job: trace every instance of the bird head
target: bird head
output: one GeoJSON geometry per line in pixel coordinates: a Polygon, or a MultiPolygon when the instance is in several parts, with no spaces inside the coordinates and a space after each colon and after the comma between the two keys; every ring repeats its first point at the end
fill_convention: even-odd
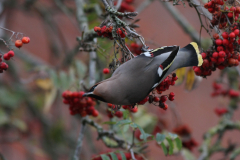
{"type": "Polygon", "coordinates": [[[99,90],[102,91],[100,90],[101,86],[100,84],[102,83],[98,83],[96,84],[90,88],[91,89],[82,96],[85,97],[90,97],[100,100],[104,102],[106,102],[104,98],[102,96],[100,91],[99,93],[99,90]]]}

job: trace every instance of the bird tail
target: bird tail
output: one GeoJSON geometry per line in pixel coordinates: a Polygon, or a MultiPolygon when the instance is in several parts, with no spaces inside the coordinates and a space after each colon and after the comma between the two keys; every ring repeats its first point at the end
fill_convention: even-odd
{"type": "Polygon", "coordinates": [[[180,49],[175,61],[178,61],[178,65],[177,68],[193,66],[201,66],[203,62],[203,60],[199,50],[198,46],[196,42],[192,42],[186,46],[185,47],[180,49]]]}

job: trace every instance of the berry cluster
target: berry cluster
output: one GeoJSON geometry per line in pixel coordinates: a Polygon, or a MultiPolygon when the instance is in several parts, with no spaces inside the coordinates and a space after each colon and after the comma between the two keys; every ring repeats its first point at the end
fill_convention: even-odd
{"type": "Polygon", "coordinates": [[[221,116],[228,112],[229,111],[225,108],[215,108],[214,112],[219,116],[221,116]]]}
{"type": "Polygon", "coordinates": [[[220,69],[221,70],[225,68],[226,67],[238,66],[239,65],[240,57],[239,53],[240,49],[239,45],[240,41],[239,37],[240,27],[239,23],[234,22],[238,20],[240,12],[240,7],[231,7],[230,9],[227,7],[223,7],[223,6],[225,2],[221,0],[212,0],[210,1],[203,6],[208,9],[209,12],[213,14],[213,18],[211,22],[213,26],[217,26],[218,24],[219,29],[223,29],[222,37],[221,38],[218,34],[214,34],[213,37],[214,41],[213,42],[214,45],[210,49],[205,52],[201,53],[203,59],[203,63],[201,67],[193,67],[194,70],[196,74],[203,77],[210,76],[212,72],[216,70],[216,68],[220,69]]]}
{"type": "Polygon", "coordinates": [[[218,84],[219,83],[214,82],[212,86],[213,86],[214,90],[212,94],[210,95],[213,97],[221,95],[224,96],[229,96],[231,98],[235,98],[239,97],[240,94],[239,91],[238,91],[231,89],[227,90],[222,88],[222,85],[218,84]]]}
{"type": "Polygon", "coordinates": [[[7,70],[8,69],[8,65],[4,62],[2,62],[2,55],[0,53],[0,73],[3,73],[3,70],[7,70]]]}
{"type": "MultiPolygon", "coordinates": [[[[102,36],[110,39],[113,40],[112,32],[113,28],[112,26],[107,27],[107,26],[100,27],[96,26],[95,25],[94,30],[98,35],[99,36],[101,37],[102,36]]],[[[127,34],[125,29],[123,28],[117,28],[116,33],[118,35],[122,38],[125,38],[127,34]]]]}
{"type": "Polygon", "coordinates": [[[181,135],[182,141],[183,147],[184,147],[190,150],[193,150],[193,148],[198,146],[198,144],[196,140],[191,137],[191,128],[190,130],[189,126],[185,125],[181,125],[173,129],[173,132],[179,135],[180,137],[181,135]]]}
{"type": "Polygon", "coordinates": [[[113,118],[115,116],[119,118],[122,118],[123,117],[123,113],[120,111],[119,110],[113,113],[113,112],[110,111],[112,110],[116,110],[116,106],[112,104],[109,103],[107,104],[110,109],[107,109],[107,114],[109,118],[113,118]]]}
{"type": "Polygon", "coordinates": [[[30,42],[30,38],[28,37],[23,37],[22,40],[17,40],[15,41],[15,45],[17,48],[21,48],[23,44],[28,44],[30,42]]]}
{"type": "Polygon", "coordinates": [[[92,98],[88,97],[83,97],[84,92],[83,91],[77,92],[72,92],[67,90],[62,93],[63,101],[64,104],[68,104],[69,106],[70,114],[72,115],[79,114],[83,117],[85,117],[87,115],[92,115],[93,117],[97,117],[99,113],[98,112],[94,107],[95,103],[95,102],[92,98]]]}
{"type": "Polygon", "coordinates": [[[172,77],[170,76],[167,77],[156,87],[157,93],[161,94],[162,92],[168,90],[171,84],[173,87],[175,84],[175,82],[178,78],[174,72],[172,75],[172,77]]]}
{"type": "MultiPolygon", "coordinates": [[[[6,71],[8,68],[8,64],[5,62],[3,62],[3,58],[6,62],[7,61],[14,57],[15,54],[13,50],[11,50],[9,51],[2,56],[2,54],[0,54],[0,73],[3,73],[4,69],[6,71]]],[[[15,42],[15,46],[18,48],[22,47],[23,43],[26,44],[30,42],[30,38],[28,37],[23,37],[22,40],[16,40],[15,42]]]]}
{"type": "Polygon", "coordinates": [[[131,46],[128,46],[129,49],[133,54],[140,55],[142,52],[141,48],[142,50],[142,45],[137,44],[137,43],[134,42],[129,45],[131,46]]]}

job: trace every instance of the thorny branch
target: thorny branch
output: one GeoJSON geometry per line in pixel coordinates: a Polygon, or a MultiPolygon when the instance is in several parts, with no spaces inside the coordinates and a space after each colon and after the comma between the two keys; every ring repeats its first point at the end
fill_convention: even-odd
{"type": "Polygon", "coordinates": [[[116,136],[114,132],[110,130],[109,131],[105,130],[98,124],[92,120],[88,118],[84,118],[86,119],[83,119],[82,124],[87,124],[92,126],[97,129],[98,134],[98,138],[96,139],[102,139],[105,145],[110,148],[117,148],[128,149],[130,145],[129,143],[120,138],[116,136]],[[103,139],[106,137],[107,137],[115,141],[117,143],[116,147],[115,145],[110,145],[103,139]]]}

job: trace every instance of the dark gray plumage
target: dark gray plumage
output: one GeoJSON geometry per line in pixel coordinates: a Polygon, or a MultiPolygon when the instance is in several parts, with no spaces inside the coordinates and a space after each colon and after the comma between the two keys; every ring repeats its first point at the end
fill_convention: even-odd
{"type": "Polygon", "coordinates": [[[192,66],[198,66],[202,65],[203,60],[199,52],[198,47],[196,43],[193,42],[183,48],[179,49],[179,46],[172,46],[159,48],[154,50],[150,50],[128,61],[123,64],[114,72],[110,78],[100,82],[93,86],[84,96],[89,96],[110,103],[120,105],[131,105],[141,101],[163,80],[173,71],[178,68],[192,66]]]}

